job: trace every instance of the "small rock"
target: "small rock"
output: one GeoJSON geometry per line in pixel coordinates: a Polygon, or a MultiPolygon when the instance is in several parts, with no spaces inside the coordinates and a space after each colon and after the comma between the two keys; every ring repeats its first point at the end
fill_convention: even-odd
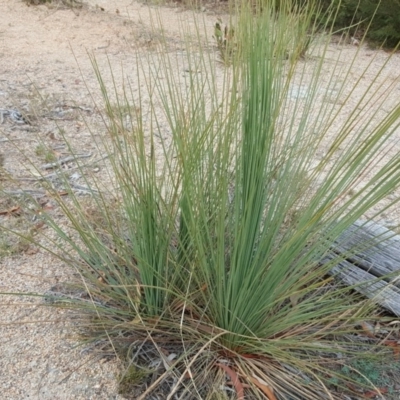
{"type": "Polygon", "coordinates": [[[81,178],[81,174],[77,172],[73,173],[70,177],[71,180],[77,180],[81,178]]]}

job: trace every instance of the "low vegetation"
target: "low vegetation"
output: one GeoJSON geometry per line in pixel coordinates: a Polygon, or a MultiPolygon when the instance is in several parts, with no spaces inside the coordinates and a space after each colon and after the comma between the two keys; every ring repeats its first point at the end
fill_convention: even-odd
{"type": "Polygon", "coordinates": [[[372,45],[394,48],[400,44],[400,4],[399,0],[384,0],[380,1],[366,0],[361,1],[357,0],[323,0],[321,3],[322,7],[326,9],[332,8],[337,10],[334,23],[336,29],[345,29],[352,25],[350,32],[352,36],[357,36],[361,38],[365,36],[372,45]]]}
{"type": "MultiPolygon", "coordinates": [[[[400,104],[393,105],[384,117],[371,111],[371,103],[384,102],[393,86],[383,92],[378,70],[368,89],[360,93],[357,79],[351,80],[357,65],[356,59],[327,61],[330,34],[319,35],[313,42],[312,63],[303,59],[310,50],[310,32],[318,31],[312,21],[316,11],[310,6],[295,10],[290,1],[281,1],[279,11],[267,1],[258,10],[242,5],[235,24],[235,49],[228,49],[234,31],[217,25],[215,35],[220,55],[216,56],[198,30],[197,40],[187,41],[185,64],[189,65],[189,74],[176,73],[176,59],[160,45],[160,50],[139,59],[137,80],[147,84],[137,96],[132,83],[123,88],[106,86],[100,66],[92,59],[105,102],[104,122],[108,133],[101,144],[106,148],[112,177],[109,192],[88,178],[87,185],[93,188],[90,209],[65,181],[67,196],[45,185],[69,224],[44,211],[40,216],[56,236],[47,236],[48,245],[40,244],[77,270],[81,279],[71,283],[81,296],[56,298],[52,304],[75,309],[84,315],[79,328],[84,341],[107,342],[127,368],[120,376],[121,391],[130,398],[145,399],[154,394],[166,399],[223,399],[231,398],[246,399],[342,399],[345,393],[361,396],[381,381],[361,371],[371,364],[394,356],[392,349],[375,340],[359,340],[361,323],[379,318],[374,302],[363,298],[327,274],[344,256],[332,254],[330,261],[323,261],[341,234],[400,185],[400,153],[386,153],[400,123],[400,104]],[[229,50],[229,61],[223,69],[217,60],[229,50]],[[367,361],[358,365],[354,359],[367,361]]],[[[386,208],[398,202],[395,198],[386,208]]]]}

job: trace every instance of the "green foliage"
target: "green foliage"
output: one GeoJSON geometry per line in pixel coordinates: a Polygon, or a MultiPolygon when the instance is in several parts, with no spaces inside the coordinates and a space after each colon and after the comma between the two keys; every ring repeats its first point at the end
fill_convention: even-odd
{"type": "Polygon", "coordinates": [[[54,162],[56,159],[56,157],[53,151],[45,146],[44,144],[38,144],[35,150],[35,154],[39,157],[43,158],[45,162],[50,163],[50,162],[54,162]]]}
{"type": "Polygon", "coordinates": [[[119,394],[125,395],[129,395],[129,393],[132,389],[143,381],[145,377],[151,373],[149,371],[141,370],[136,365],[132,364],[119,376],[119,394]]]}
{"type": "Polygon", "coordinates": [[[353,379],[357,382],[361,384],[365,384],[369,381],[376,386],[381,387],[386,387],[389,383],[386,379],[381,377],[381,371],[379,371],[382,367],[370,360],[355,360],[351,363],[351,367],[347,366],[343,366],[341,370],[343,374],[347,375],[351,375],[353,379]]]}
{"type": "MultiPolygon", "coordinates": [[[[394,153],[379,166],[400,120],[400,105],[395,105],[382,120],[369,113],[370,103],[386,99],[372,85],[359,97],[357,84],[349,81],[354,71],[355,59],[342,71],[342,62],[325,63],[329,37],[322,43],[312,64],[299,58],[313,28],[311,8],[294,13],[281,2],[279,13],[272,6],[256,13],[243,5],[235,27],[235,37],[240,46],[232,55],[231,68],[225,68],[220,82],[215,79],[221,72],[203,39],[188,44],[185,54],[190,73],[182,75],[171,52],[159,51],[138,58],[136,81],[146,84],[136,92],[129,86],[108,88],[94,59],[93,63],[105,101],[107,136],[103,142],[111,167],[112,187],[92,197],[92,207],[102,215],[95,218],[87,212],[87,205],[71,191],[67,200],[52,192],[68,222],[68,227],[49,213],[42,216],[59,238],[48,237],[50,250],[78,271],[86,298],[68,299],[67,305],[88,314],[86,336],[92,340],[107,338],[119,353],[131,354],[135,343],[152,343],[167,370],[156,382],[169,379],[174,383],[169,396],[182,385],[190,398],[208,398],[220,377],[216,360],[250,383],[246,392],[261,396],[257,382],[267,382],[279,398],[324,398],[333,375],[340,382],[355,383],[352,377],[328,368],[339,351],[343,357],[368,356],[371,346],[367,342],[349,343],[348,335],[357,333],[357,324],[372,316],[373,302],[361,299],[327,274],[343,257],[334,253],[330,262],[322,263],[337,237],[400,185],[400,153],[394,153]],[[179,353],[177,359],[167,360],[162,349],[169,346],[179,353]],[[157,140],[166,125],[169,137],[157,140]],[[343,115],[344,103],[352,109],[343,115]]],[[[139,369],[132,367],[121,381],[124,387],[136,379],[139,369]]],[[[140,344],[129,362],[139,368],[140,344]]],[[[149,383],[146,393],[154,387],[149,383]]]]}
{"type": "Polygon", "coordinates": [[[336,14],[336,7],[338,10],[335,21],[335,26],[337,29],[344,28],[360,23],[360,24],[350,30],[353,35],[356,31],[360,31],[362,36],[365,31],[367,31],[366,37],[372,41],[380,44],[384,43],[386,47],[396,47],[400,41],[400,0],[383,0],[379,2],[372,0],[337,0],[331,1],[323,0],[322,3],[325,10],[332,6],[333,13],[336,14]]]}
{"type": "MultiPolygon", "coordinates": [[[[341,373],[346,376],[350,377],[354,384],[362,386],[367,385],[371,385],[381,389],[383,388],[387,390],[389,395],[394,393],[396,389],[396,384],[400,370],[400,361],[389,355],[383,360],[379,356],[375,358],[372,354],[371,357],[367,359],[360,357],[350,360],[349,360],[347,364],[340,367],[341,373]]],[[[336,377],[330,380],[330,384],[337,386],[340,380],[336,377]]]]}

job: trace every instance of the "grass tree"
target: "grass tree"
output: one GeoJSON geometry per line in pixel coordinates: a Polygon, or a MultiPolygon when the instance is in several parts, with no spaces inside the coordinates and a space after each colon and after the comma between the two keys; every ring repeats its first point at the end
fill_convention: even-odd
{"type": "Polygon", "coordinates": [[[226,373],[238,398],[299,399],[341,398],[343,391],[351,392],[355,385],[374,386],[367,378],[363,384],[340,368],[350,359],[387,357],[388,349],[354,339],[360,322],[376,317],[373,301],[363,299],[328,273],[344,257],[331,252],[333,244],[353,224],[400,186],[400,154],[387,151],[395,139],[400,117],[400,104],[394,104],[384,117],[371,106],[372,102],[385,102],[391,90],[381,91],[379,71],[366,90],[353,77],[358,55],[344,63],[340,50],[331,58],[329,29],[311,42],[308,33],[317,31],[312,22],[313,9],[305,8],[294,11],[289,3],[280,2],[279,11],[269,3],[256,13],[243,6],[237,16],[229,67],[223,68],[200,34],[187,45],[185,62],[190,72],[181,76],[176,65],[182,62],[166,51],[150,52],[147,60],[138,61],[138,79],[146,81],[146,89],[139,97],[134,93],[135,81],[123,88],[107,86],[95,61],[94,66],[105,99],[107,135],[102,144],[108,152],[116,202],[110,204],[109,193],[101,191],[91,199],[97,210],[97,219],[89,217],[80,198],[71,192],[68,200],[58,199],[69,224],[62,224],[48,213],[43,216],[58,235],[55,253],[78,271],[82,282],[77,284],[87,297],[57,303],[78,309],[88,317],[81,321],[87,340],[107,339],[127,366],[123,388],[143,385],[138,399],[162,388],[165,398],[224,399],[231,392],[222,385],[226,373]],[[155,374],[154,359],[160,360],[165,372],[155,374]],[[304,60],[304,45],[311,50],[304,60]]]}

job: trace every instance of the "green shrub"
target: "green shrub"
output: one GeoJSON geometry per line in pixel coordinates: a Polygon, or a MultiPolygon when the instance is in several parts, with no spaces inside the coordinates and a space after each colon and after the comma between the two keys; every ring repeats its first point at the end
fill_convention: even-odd
{"type": "Polygon", "coordinates": [[[400,41],[400,0],[383,0],[379,3],[374,0],[322,0],[321,3],[325,10],[331,7],[334,11],[338,6],[338,10],[335,22],[336,29],[346,28],[355,24],[360,23],[357,27],[350,28],[353,35],[358,31],[362,34],[367,31],[366,37],[372,41],[379,44],[383,44],[388,47],[396,47],[400,41]]]}

